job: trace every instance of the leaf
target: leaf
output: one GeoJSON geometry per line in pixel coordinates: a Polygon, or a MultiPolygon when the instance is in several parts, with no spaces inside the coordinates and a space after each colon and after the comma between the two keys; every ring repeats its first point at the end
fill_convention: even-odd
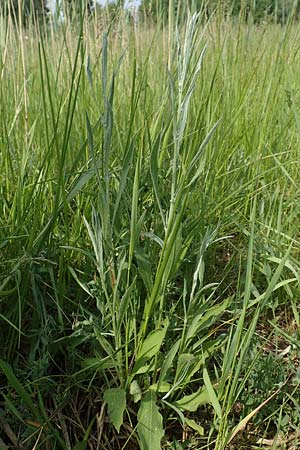
{"type": "Polygon", "coordinates": [[[130,394],[131,396],[132,394],[134,403],[136,403],[141,400],[142,396],[142,392],[140,387],[137,381],[136,380],[132,380],[134,381],[130,384],[130,394]]]}
{"type": "Polygon", "coordinates": [[[200,405],[202,405],[210,403],[210,400],[206,387],[203,386],[197,390],[195,393],[188,395],[185,396],[173,403],[178,407],[182,410],[184,410],[194,412],[197,410],[200,405]]]}
{"type": "MultiPolygon", "coordinates": [[[[289,269],[290,269],[297,279],[298,283],[300,281],[299,279],[299,275],[297,269],[295,268],[294,267],[291,262],[287,259],[284,264],[285,267],[289,269]]],[[[267,260],[274,262],[278,264],[282,263],[281,262],[281,259],[276,257],[270,256],[272,257],[268,257],[267,260]]]]}
{"type": "Polygon", "coordinates": [[[220,419],[222,418],[222,414],[221,407],[214,389],[208,374],[208,372],[206,368],[204,368],[203,371],[203,378],[207,391],[210,401],[217,415],[220,419]]]}
{"type": "Polygon", "coordinates": [[[174,360],[179,348],[180,343],[180,339],[173,344],[173,345],[167,354],[164,360],[161,370],[159,379],[159,383],[163,383],[166,380],[168,372],[173,365],[174,360]]]}
{"type": "Polygon", "coordinates": [[[132,263],[135,248],[137,243],[138,233],[137,227],[138,219],[138,211],[140,182],[141,162],[141,156],[138,152],[137,162],[136,160],[134,179],[132,193],[131,215],[130,228],[130,233],[129,256],[129,270],[132,263]]]}
{"type": "Polygon", "coordinates": [[[117,325],[117,333],[119,333],[123,323],[123,320],[127,311],[130,300],[132,299],[134,294],[134,290],[136,286],[136,276],[135,276],[131,284],[125,292],[120,301],[120,305],[119,309],[117,325]]]}
{"type": "Polygon", "coordinates": [[[136,369],[136,371],[134,371],[133,375],[138,375],[148,373],[153,371],[155,367],[154,361],[152,361],[151,364],[143,365],[139,365],[136,369]]]}
{"type": "Polygon", "coordinates": [[[285,254],[278,265],[278,266],[270,281],[270,282],[265,292],[265,294],[260,306],[261,309],[266,305],[269,299],[272,295],[280,278],[281,274],[290,254],[293,243],[291,243],[287,250],[285,254]]]}
{"type": "Polygon", "coordinates": [[[207,328],[217,321],[218,319],[228,306],[230,297],[221,303],[208,309],[204,312],[201,311],[200,314],[195,314],[191,322],[188,327],[186,334],[186,342],[196,337],[199,333],[201,331],[207,328]]]}
{"type": "Polygon", "coordinates": [[[94,371],[102,369],[112,369],[117,367],[117,361],[112,358],[109,356],[103,358],[99,357],[88,357],[81,361],[81,365],[83,368],[83,370],[92,370],[94,371]]]}
{"type": "Polygon", "coordinates": [[[95,416],[90,423],[85,433],[84,438],[83,440],[77,443],[73,449],[74,450],[86,450],[88,443],[88,439],[92,429],[95,420],[95,416]]]}
{"type": "Polygon", "coordinates": [[[38,410],[34,404],[29,394],[24,388],[16,377],[12,370],[12,369],[9,364],[4,361],[0,359],[0,367],[7,378],[8,382],[12,386],[22,399],[26,405],[28,409],[38,421],[40,419],[40,415],[38,410]]]}
{"type": "Polygon", "coordinates": [[[114,201],[114,207],[112,219],[112,229],[114,226],[115,222],[119,208],[120,202],[124,193],[127,182],[130,177],[128,177],[128,174],[131,167],[134,153],[135,146],[134,145],[135,143],[134,138],[130,143],[126,152],[123,159],[122,167],[120,176],[119,181],[119,189],[115,200],[114,201]]]}
{"type": "Polygon", "coordinates": [[[161,440],[164,435],[162,415],[159,412],[158,406],[156,404],[156,395],[154,391],[149,391],[145,396],[141,403],[137,416],[138,420],[137,431],[139,437],[140,445],[140,450],[161,450],[161,446],[160,444],[161,440]]]}
{"type": "MultiPolygon", "coordinates": [[[[197,152],[190,165],[189,171],[189,175],[191,175],[190,173],[191,171],[198,162],[203,152],[210,140],[212,136],[215,132],[217,127],[218,127],[220,121],[219,119],[211,129],[204,140],[201,144],[197,152]]],[[[202,163],[203,164],[199,164],[199,166],[190,182],[188,183],[187,188],[191,188],[192,185],[196,182],[203,171],[204,169],[204,164],[202,163]]]]}
{"type": "Polygon", "coordinates": [[[124,389],[118,388],[112,388],[106,390],[104,394],[104,401],[106,401],[108,406],[108,413],[110,421],[114,426],[118,433],[123,422],[123,416],[126,406],[126,393],[124,389]]]}
{"type": "Polygon", "coordinates": [[[204,429],[201,425],[197,424],[194,420],[186,418],[185,419],[185,424],[189,426],[190,428],[199,433],[199,435],[203,436],[204,434],[204,429]]]}
{"type": "Polygon", "coordinates": [[[161,137],[159,134],[158,136],[152,147],[150,158],[150,171],[154,192],[155,196],[159,209],[161,217],[163,222],[164,228],[166,228],[166,222],[163,211],[160,198],[158,178],[158,152],[160,148],[161,142],[161,137]]]}
{"type": "Polygon", "coordinates": [[[164,382],[160,383],[155,383],[149,386],[149,389],[156,392],[164,393],[168,393],[170,391],[171,387],[170,383],[164,382]]]}
{"type": "Polygon", "coordinates": [[[73,449],[74,450],[86,450],[88,442],[89,441],[84,440],[82,441],[77,443],[73,449]]]}
{"type": "Polygon", "coordinates": [[[90,55],[88,55],[87,62],[86,70],[87,78],[91,87],[92,89],[93,87],[93,79],[91,67],[91,60],[90,55]]]}
{"type": "Polygon", "coordinates": [[[152,232],[149,232],[143,231],[143,237],[146,238],[146,237],[150,239],[152,241],[158,244],[160,248],[163,248],[163,244],[164,244],[163,240],[158,236],[152,232]]]}
{"type": "Polygon", "coordinates": [[[152,269],[151,259],[150,255],[147,255],[142,248],[137,246],[135,250],[135,255],[139,270],[139,272],[142,278],[146,288],[150,295],[153,288],[152,269]]]}
{"type": "Polygon", "coordinates": [[[150,333],[148,337],[145,339],[137,356],[136,362],[133,369],[132,373],[135,374],[139,371],[140,368],[144,366],[146,361],[150,359],[159,352],[161,346],[165,336],[169,323],[168,318],[162,322],[162,327],[150,333]]]}
{"type": "Polygon", "coordinates": [[[193,354],[187,353],[181,353],[183,354],[179,355],[177,365],[175,377],[175,382],[179,384],[186,382],[195,371],[199,370],[199,366],[201,365],[201,357],[197,356],[196,358],[193,354]],[[192,369],[195,368],[194,370],[192,369]]]}

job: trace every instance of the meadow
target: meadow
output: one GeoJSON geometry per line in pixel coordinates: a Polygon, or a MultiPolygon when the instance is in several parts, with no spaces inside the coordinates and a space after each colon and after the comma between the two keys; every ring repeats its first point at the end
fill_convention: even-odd
{"type": "Polygon", "coordinates": [[[200,14],[190,15],[185,24],[177,27],[174,19],[161,27],[146,19],[135,26],[122,17],[83,18],[54,27],[33,21],[24,27],[19,19],[2,15],[0,24],[0,449],[46,450],[125,449],[153,450],[298,449],[300,444],[299,236],[300,52],[300,24],[291,20],[283,25],[229,19],[217,13],[206,21],[200,14]]]}

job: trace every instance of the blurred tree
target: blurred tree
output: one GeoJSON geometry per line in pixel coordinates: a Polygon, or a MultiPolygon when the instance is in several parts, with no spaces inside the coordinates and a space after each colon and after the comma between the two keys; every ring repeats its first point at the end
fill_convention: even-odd
{"type": "Polygon", "coordinates": [[[18,21],[21,17],[21,21],[24,25],[28,19],[33,17],[37,18],[47,13],[46,0],[1,0],[1,7],[2,11],[6,14],[10,14],[14,21],[18,21]]]}
{"type": "MultiPolygon", "coordinates": [[[[256,23],[266,20],[284,23],[292,15],[298,19],[300,16],[300,0],[142,0],[141,9],[147,16],[152,18],[155,22],[159,21],[166,22],[168,19],[170,1],[174,8],[173,12],[179,21],[184,21],[188,11],[202,11],[208,16],[218,9],[228,16],[235,16],[243,15],[246,20],[250,18],[256,23]]],[[[18,18],[20,12],[23,24],[30,18],[43,17],[47,11],[48,0],[0,0],[0,7],[7,13],[11,13],[13,17],[18,18]]],[[[82,11],[86,10],[90,13],[93,9],[94,5],[94,0],[62,0],[72,16],[78,15],[82,11]]],[[[115,0],[115,4],[108,7],[114,11],[124,7],[125,0],[115,0]]]]}
{"type": "MultiPolygon", "coordinates": [[[[256,23],[266,20],[284,23],[292,15],[299,19],[300,11],[300,0],[174,0],[174,12],[178,14],[178,19],[184,21],[188,10],[192,12],[197,11],[202,11],[207,15],[211,15],[215,10],[219,10],[226,15],[235,17],[241,14],[247,19],[251,18],[256,23]]],[[[173,0],[144,0],[142,1],[141,10],[155,21],[162,20],[167,21],[169,12],[169,2],[173,0]]]]}
{"type": "MultiPolygon", "coordinates": [[[[0,0],[0,6],[6,14],[10,14],[15,20],[19,20],[19,16],[21,13],[21,18],[23,25],[31,18],[41,18],[49,13],[49,8],[50,2],[57,0],[0,0]]],[[[94,0],[61,0],[61,2],[66,11],[72,16],[76,14],[77,15],[82,11],[88,11],[89,13],[92,11],[94,4],[94,0]]]]}

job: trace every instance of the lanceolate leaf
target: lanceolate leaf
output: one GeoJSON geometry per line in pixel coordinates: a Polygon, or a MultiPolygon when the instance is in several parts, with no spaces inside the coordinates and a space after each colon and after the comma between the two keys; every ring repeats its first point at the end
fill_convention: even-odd
{"type": "Polygon", "coordinates": [[[110,421],[114,426],[118,433],[120,430],[120,428],[123,422],[123,416],[126,406],[126,393],[123,389],[119,388],[112,388],[106,390],[104,394],[104,401],[106,401],[108,406],[108,413],[110,421]]]}
{"type": "Polygon", "coordinates": [[[173,344],[173,345],[165,357],[162,367],[160,372],[159,383],[163,383],[166,379],[168,372],[173,365],[174,360],[179,348],[180,343],[180,339],[173,344]]]}
{"type": "Polygon", "coordinates": [[[196,431],[202,436],[204,435],[204,429],[201,425],[197,424],[194,420],[186,418],[185,419],[185,423],[192,429],[196,431]]]}
{"type": "Polygon", "coordinates": [[[140,445],[140,450],[161,450],[161,440],[164,435],[163,424],[163,420],[156,403],[156,395],[154,391],[149,391],[146,395],[142,401],[137,415],[138,421],[137,432],[139,437],[140,445]]]}
{"type": "Polygon", "coordinates": [[[150,333],[148,337],[144,341],[139,352],[138,353],[135,365],[132,372],[134,375],[138,372],[140,368],[144,366],[146,361],[150,359],[159,352],[161,346],[165,336],[169,323],[167,319],[162,323],[162,327],[150,333]]]}
{"type": "Polygon", "coordinates": [[[221,420],[222,416],[222,412],[221,407],[216,394],[213,386],[209,377],[208,371],[205,367],[203,370],[203,378],[208,394],[210,401],[217,415],[221,420]]]}
{"type": "Polygon", "coordinates": [[[183,410],[189,411],[193,412],[197,410],[200,405],[202,405],[210,403],[210,399],[206,388],[202,386],[202,387],[198,389],[199,390],[194,393],[183,397],[182,398],[175,402],[175,406],[183,410]]]}

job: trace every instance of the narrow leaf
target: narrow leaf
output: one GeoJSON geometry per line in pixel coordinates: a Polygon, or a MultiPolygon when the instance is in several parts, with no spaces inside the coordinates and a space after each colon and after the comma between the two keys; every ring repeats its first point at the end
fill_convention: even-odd
{"type": "Polygon", "coordinates": [[[26,405],[28,409],[33,415],[36,419],[40,419],[40,415],[29,394],[21,384],[13,372],[11,367],[4,361],[0,359],[0,367],[5,375],[10,385],[12,386],[22,399],[26,405]]]}
{"type": "Polygon", "coordinates": [[[203,378],[207,391],[210,401],[218,417],[221,419],[222,415],[221,407],[214,389],[208,374],[208,372],[206,368],[204,368],[203,371],[203,378]]]}
{"type": "Polygon", "coordinates": [[[203,436],[204,434],[204,428],[198,424],[193,420],[191,419],[185,418],[185,424],[189,426],[189,427],[195,431],[197,431],[200,436],[203,436]]]}

